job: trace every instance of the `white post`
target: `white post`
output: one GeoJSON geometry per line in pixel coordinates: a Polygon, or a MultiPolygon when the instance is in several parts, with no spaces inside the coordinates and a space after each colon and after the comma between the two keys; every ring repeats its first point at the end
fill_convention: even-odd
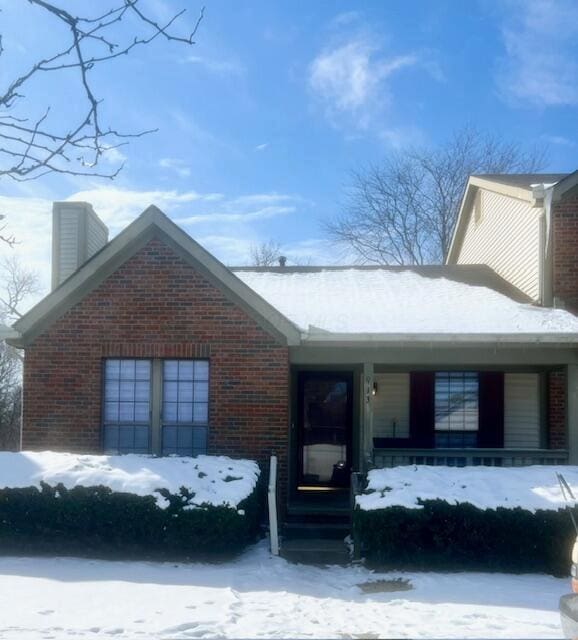
{"type": "Polygon", "coordinates": [[[271,455],[270,460],[270,467],[268,491],[268,503],[270,543],[270,547],[272,555],[279,556],[278,516],[277,513],[277,458],[275,455],[271,455]]]}
{"type": "Polygon", "coordinates": [[[363,383],[362,387],[363,391],[363,424],[362,433],[363,461],[362,459],[363,466],[362,471],[366,471],[367,463],[373,459],[373,400],[374,378],[374,367],[373,363],[364,363],[363,368],[363,383]]]}

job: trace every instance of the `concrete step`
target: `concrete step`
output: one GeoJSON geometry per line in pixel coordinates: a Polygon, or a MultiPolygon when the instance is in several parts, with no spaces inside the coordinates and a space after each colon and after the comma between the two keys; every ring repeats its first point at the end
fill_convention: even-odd
{"type": "Polygon", "coordinates": [[[320,538],[294,539],[286,539],[284,538],[281,543],[281,556],[291,562],[300,564],[323,565],[336,565],[345,566],[350,563],[350,558],[349,549],[342,540],[331,540],[320,538]]]}
{"type": "Polygon", "coordinates": [[[338,540],[342,541],[350,532],[351,528],[348,522],[329,522],[287,521],[282,526],[283,536],[287,539],[311,539],[338,540]]]}

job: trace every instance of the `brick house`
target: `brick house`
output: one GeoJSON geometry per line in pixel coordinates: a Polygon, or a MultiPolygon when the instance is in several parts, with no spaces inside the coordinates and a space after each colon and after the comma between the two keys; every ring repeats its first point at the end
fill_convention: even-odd
{"type": "Polygon", "coordinates": [[[53,291],[14,325],[13,345],[25,349],[22,448],[90,452],[194,455],[204,453],[249,457],[265,463],[272,450],[279,456],[282,486],[289,505],[305,498],[344,494],[352,470],[411,463],[501,465],[578,462],[578,318],[569,312],[578,310],[578,172],[569,175],[475,176],[469,179],[447,264],[427,267],[225,267],[153,205],[110,242],[106,228],[87,203],[55,203],[53,217],[53,291]]]}

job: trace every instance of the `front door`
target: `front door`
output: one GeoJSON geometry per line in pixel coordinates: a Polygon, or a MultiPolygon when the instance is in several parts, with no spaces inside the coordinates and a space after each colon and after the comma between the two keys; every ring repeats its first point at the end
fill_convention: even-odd
{"type": "Polygon", "coordinates": [[[298,380],[298,403],[297,438],[298,490],[311,490],[327,488],[345,488],[349,486],[351,469],[352,411],[352,374],[331,372],[300,372],[298,380]]]}

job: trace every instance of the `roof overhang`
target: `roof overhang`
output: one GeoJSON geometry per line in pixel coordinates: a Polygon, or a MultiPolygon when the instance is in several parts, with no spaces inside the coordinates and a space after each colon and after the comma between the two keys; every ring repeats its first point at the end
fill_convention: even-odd
{"type": "Polygon", "coordinates": [[[461,333],[457,334],[441,333],[390,333],[386,334],[372,333],[358,334],[314,332],[302,334],[301,339],[302,346],[394,346],[415,346],[442,345],[451,346],[457,343],[464,347],[485,345],[500,346],[513,346],[518,345],[526,347],[555,346],[566,348],[578,348],[578,333],[514,333],[510,334],[500,333],[461,333]]]}
{"type": "Polygon", "coordinates": [[[227,297],[240,306],[266,330],[287,345],[299,344],[301,334],[294,324],[249,287],[156,207],[151,205],[132,223],[96,254],[75,273],[47,296],[13,325],[14,333],[8,341],[14,346],[24,347],[45,331],[60,317],[99,285],[133,255],[153,238],[161,239],[174,249],[176,253],[224,292],[227,297]]]}
{"type": "Polygon", "coordinates": [[[6,340],[11,341],[20,339],[20,333],[11,327],[9,327],[0,324],[0,340],[6,340]]]}
{"type": "Polygon", "coordinates": [[[558,201],[562,199],[569,192],[576,193],[578,190],[578,170],[577,170],[567,176],[552,187],[553,192],[552,197],[553,201],[558,201]]]}

